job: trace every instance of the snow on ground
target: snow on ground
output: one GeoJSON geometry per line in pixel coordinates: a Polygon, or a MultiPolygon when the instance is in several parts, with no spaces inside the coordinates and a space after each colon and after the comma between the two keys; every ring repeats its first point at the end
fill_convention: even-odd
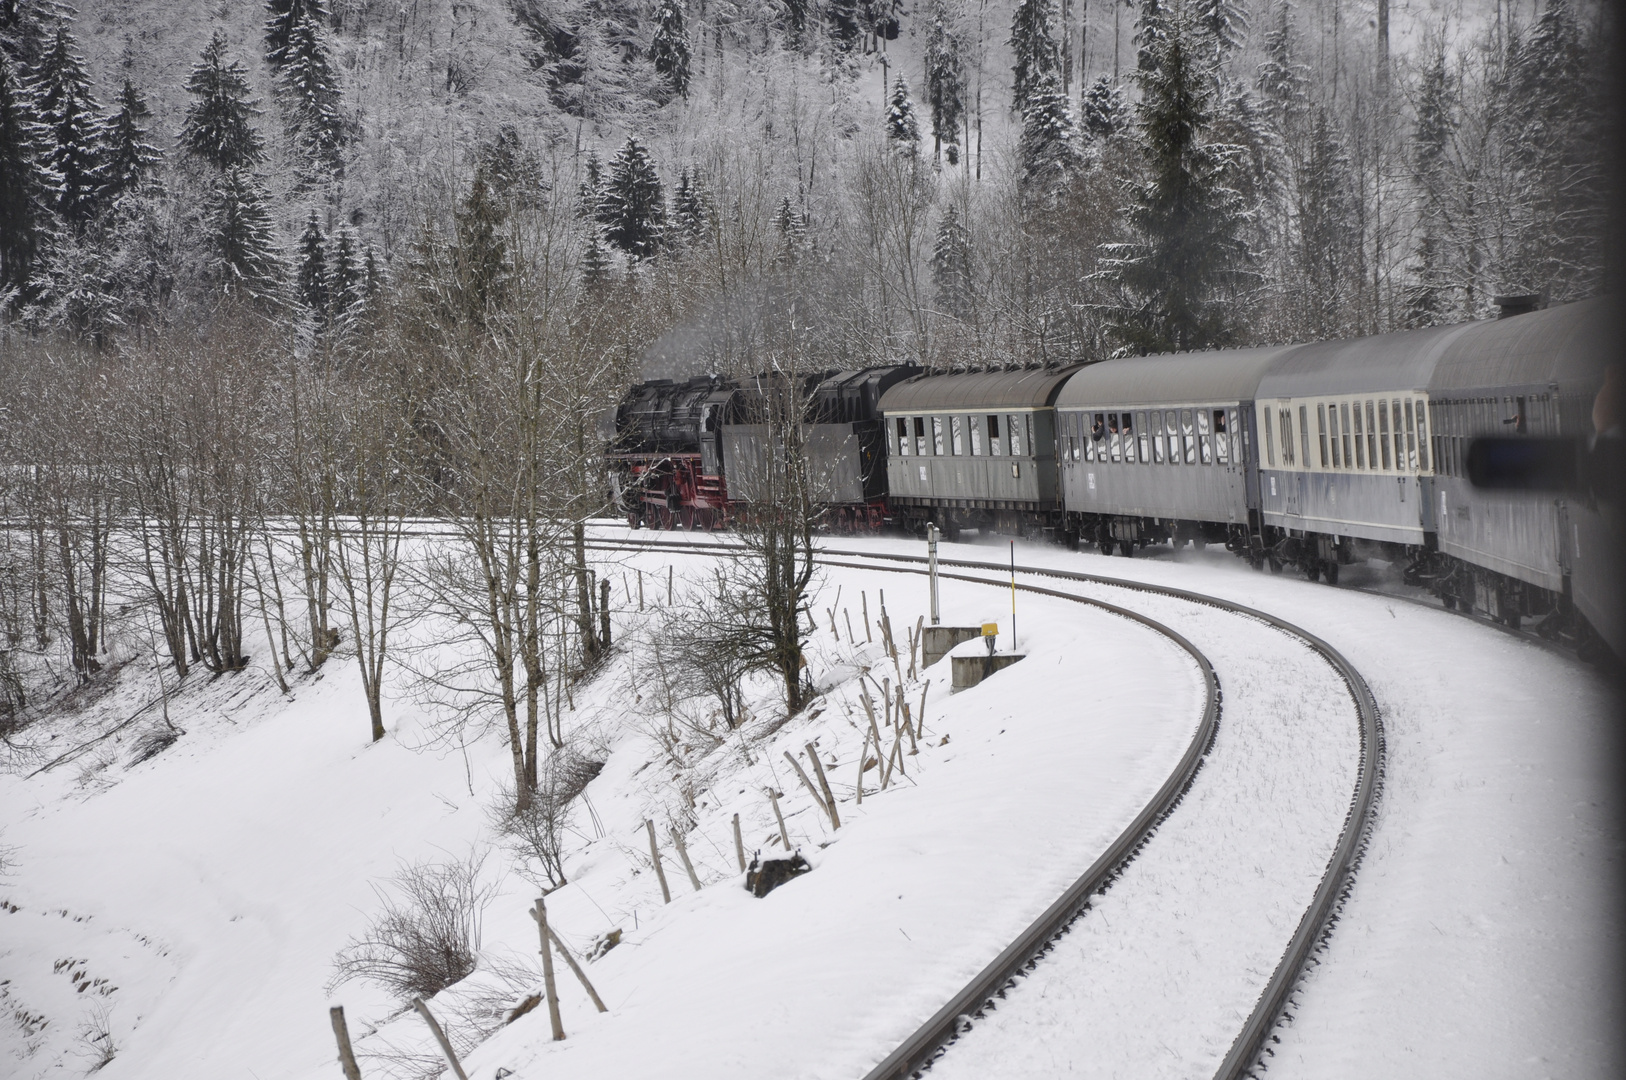
{"type": "Polygon", "coordinates": [[[1041,1076],[1212,1076],[1256,1002],[1319,885],[1348,813],[1359,759],[1359,720],[1352,697],[1336,671],[1310,648],[1266,623],[1186,601],[1136,596],[1134,606],[1182,633],[1211,660],[1220,681],[1225,709],[1213,748],[1182,802],[1124,874],[1056,944],[1054,950],[934,1066],[932,1077],[1041,1076]]]}
{"type": "MultiPolygon", "coordinates": [[[[545,1009],[529,1014],[466,1057],[471,1076],[491,1077],[500,1065],[523,1076],[855,1074],[883,1054],[1039,912],[1129,822],[1173,768],[1196,727],[1202,681],[1186,655],[1141,626],[1063,600],[1022,600],[1025,661],[974,690],[949,697],[947,663],[930,671],[924,740],[893,788],[881,793],[872,768],[861,808],[853,802],[862,712],[854,680],[866,664],[877,681],[896,681],[877,646],[835,641],[821,617],[813,671],[828,696],[805,716],[772,732],[771,686],[753,684],[750,758],[730,739],[678,770],[697,786],[688,845],[706,889],[693,893],[664,833],[661,847],[674,902],[664,906],[650,870],[642,821],[688,822],[647,707],[626,680],[628,657],[578,693],[570,733],[607,760],[576,818],[566,886],[548,896],[551,921],[578,952],[609,929],[623,930],[622,944],[586,967],[611,1011],[598,1017],[561,967],[567,1042],[549,1043],[545,1009]],[[740,813],[748,850],[775,851],[767,785],[782,791],[789,832],[815,869],[759,901],[740,888],[729,823],[740,813]],[[782,757],[815,740],[840,802],[843,829],[832,833],[782,757]]],[[[454,858],[492,843],[486,810],[504,783],[508,753],[493,736],[447,744],[419,701],[399,694],[387,704],[388,739],[372,746],[355,672],[341,655],[284,700],[262,673],[188,681],[169,706],[184,735],[171,749],[132,767],[128,735],[147,729],[151,716],[76,760],[33,778],[0,778],[0,810],[17,867],[0,889],[0,1072],[21,1077],[84,1075],[111,1044],[103,1077],[325,1077],[335,1074],[327,1005],[345,1003],[366,1076],[403,1075],[434,1058],[424,1027],[378,990],[352,982],[327,995],[333,955],[380,907],[374,888],[406,861],[454,858]]],[[[486,859],[485,966],[521,970],[517,980],[476,974],[505,1006],[538,983],[535,928],[525,913],[536,890],[498,849],[486,859]]],[[[926,610],[924,579],[864,571],[828,571],[819,602],[876,617],[882,588],[898,635],[926,610]]],[[[132,663],[115,690],[83,715],[51,721],[64,748],[150,703],[157,686],[132,663]]],[[[706,560],[653,552],[612,568],[622,608],[636,607],[622,573],[643,566],[653,615],[663,568],[704,580],[706,560]]],[[[947,620],[1002,619],[1010,596],[1003,588],[944,582],[947,620]]],[[[454,986],[430,1003],[454,1022],[478,995],[454,986]]],[[[619,611],[618,636],[636,642],[636,612],[619,611]]]]}
{"type": "MultiPolygon", "coordinates": [[[[1339,648],[1369,682],[1382,714],[1387,746],[1386,773],[1372,840],[1333,938],[1298,997],[1297,1020],[1283,1031],[1270,1064],[1272,1077],[1344,1077],[1360,1075],[1613,1077],[1626,1073],[1617,1020],[1624,1010],[1618,886],[1622,855],[1611,731],[1617,708],[1603,680],[1588,666],[1486,624],[1403,599],[1257,573],[1218,549],[1126,559],[1018,544],[1018,565],[1051,566],[1206,592],[1257,607],[1294,622],[1339,648]]],[[[943,556],[1006,562],[1007,544],[943,544],[943,556]]],[[[1350,567],[1344,583],[1402,592],[1375,570],[1350,567]]],[[[868,548],[920,554],[923,543],[867,541],[868,548]]],[[[1125,599],[1122,590],[1090,589],[1109,602],[1125,599]]]]}

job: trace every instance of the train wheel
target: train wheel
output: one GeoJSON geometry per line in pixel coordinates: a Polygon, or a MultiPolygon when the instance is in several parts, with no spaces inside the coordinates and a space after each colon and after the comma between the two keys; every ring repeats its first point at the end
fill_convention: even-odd
{"type": "Polygon", "coordinates": [[[1318,580],[1321,572],[1321,568],[1319,564],[1313,562],[1308,565],[1304,572],[1307,580],[1314,582],[1318,580]]]}
{"type": "Polygon", "coordinates": [[[696,511],[692,508],[685,506],[678,511],[678,526],[685,530],[692,530],[694,526],[696,511]]]}
{"type": "Polygon", "coordinates": [[[1448,610],[1455,610],[1457,606],[1455,597],[1448,594],[1443,594],[1440,598],[1445,609],[1448,610]]]}
{"type": "Polygon", "coordinates": [[[1274,556],[1268,556],[1267,559],[1270,571],[1274,575],[1278,575],[1282,573],[1284,564],[1279,559],[1274,556]]]}
{"type": "Polygon", "coordinates": [[[671,530],[674,525],[673,513],[669,507],[663,507],[659,512],[659,527],[663,530],[671,530]]]}
{"type": "Polygon", "coordinates": [[[1135,545],[1133,541],[1127,540],[1119,541],[1119,553],[1124,557],[1134,557],[1135,545]]]}
{"type": "Polygon", "coordinates": [[[1329,585],[1337,585],[1339,578],[1339,564],[1335,561],[1328,561],[1324,567],[1324,580],[1329,585]]]}
{"type": "Polygon", "coordinates": [[[1098,540],[1098,547],[1102,555],[1109,556],[1113,553],[1113,540],[1107,537],[1103,537],[1098,540]]]}

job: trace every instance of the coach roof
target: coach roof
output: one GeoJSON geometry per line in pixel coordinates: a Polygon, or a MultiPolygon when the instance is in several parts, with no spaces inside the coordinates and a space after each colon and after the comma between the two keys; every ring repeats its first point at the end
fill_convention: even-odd
{"type": "Polygon", "coordinates": [[[1589,386],[1601,378],[1603,366],[1615,348],[1613,298],[1595,298],[1501,319],[1469,324],[1468,332],[1453,340],[1436,367],[1430,386],[1434,390],[1515,387],[1557,383],[1567,388],[1576,385],[1589,386]]]}
{"type": "Polygon", "coordinates": [[[1277,359],[1297,346],[1271,346],[1165,354],[1107,360],[1082,369],[1067,385],[1056,401],[1058,408],[1094,407],[1113,404],[1148,405],[1251,400],[1262,375],[1277,359]]]}
{"type": "Polygon", "coordinates": [[[889,388],[881,399],[881,408],[884,413],[977,411],[986,408],[1043,408],[1053,404],[1058,390],[1079,367],[1079,366],[918,376],[889,388]]]}
{"type": "Polygon", "coordinates": [[[1436,364],[1459,338],[1471,331],[1476,324],[1460,324],[1341,340],[1330,340],[1303,345],[1283,358],[1261,380],[1257,395],[1260,399],[1354,394],[1427,388],[1436,364]]]}

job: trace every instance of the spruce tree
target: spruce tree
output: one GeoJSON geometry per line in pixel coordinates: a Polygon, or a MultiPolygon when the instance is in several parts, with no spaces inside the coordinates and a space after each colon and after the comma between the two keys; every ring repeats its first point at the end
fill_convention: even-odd
{"type": "Polygon", "coordinates": [[[326,0],[267,0],[266,6],[268,17],[264,27],[267,59],[274,68],[282,68],[290,59],[290,48],[299,24],[307,19],[314,23],[329,15],[326,0]]]}
{"type": "Polygon", "coordinates": [[[1457,126],[1457,101],[1443,42],[1436,47],[1430,63],[1422,72],[1417,94],[1416,123],[1412,140],[1411,167],[1418,198],[1417,236],[1404,295],[1405,321],[1410,326],[1427,326],[1450,320],[1454,290],[1447,265],[1447,235],[1450,220],[1448,162],[1448,150],[1457,126]]]}
{"type": "Polygon", "coordinates": [[[1287,132],[1308,111],[1309,67],[1295,60],[1290,4],[1284,0],[1277,5],[1277,18],[1263,40],[1265,59],[1258,67],[1255,84],[1265,103],[1266,111],[1280,131],[1287,132]]]}
{"type": "Polygon", "coordinates": [[[1219,58],[1240,47],[1246,38],[1250,19],[1246,5],[1238,0],[1193,0],[1197,24],[1207,35],[1213,44],[1214,55],[1219,58]]]}
{"type": "Polygon", "coordinates": [[[1109,75],[1102,74],[1085,90],[1082,100],[1083,106],[1080,126],[1084,137],[1090,140],[1106,140],[1119,133],[1125,122],[1122,94],[1109,75]]]}
{"type": "Polygon", "coordinates": [[[661,0],[655,16],[656,27],[651,44],[651,57],[656,72],[666,79],[674,93],[686,97],[690,79],[690,53],[681,0],[661,0]]]}
{"type": "Polygon", "coordinates": [[[326,241],[317,212],[313,207],[298,242],[298,261],[296,283],[299,299],[321,325],[326,321],[329,309],[328,270],[326,252],[326,241]]]}
{"type": "Polygon", "coordinates": [[[1143,95],[1138,107],[1146,179],[1137,186],[1126,216],[1132,240],[1103,248],[1103,269],[1096,275],[1119,290],[1120,302],[1110,316],[1108,330],[1128,353],[1202,349],[1227,344],[1237,335],[1236,296],[1255,279],[1252,254],[1243,236],[1246,220],[1241,197],[1229,182],[1230,148],[1209,143],[1206,138],[1219,88],[1203,35],[1187,21],[1170,18],[1156,40],[1155,53],[1136,77],[1143,95]]]}
{"type": "Polygon", "coordinates": [[[958,162],[961,125],[964,121],[967,90],[962,44],[954,30],[952,17],[947,9],[946,0],[934,0],[930,15],[932,21],[926,44],[925,61],[928,96],[931,112],[934,141],[934,161],[939,160],[946,146],[949,163],[954,166],[958,162]]]}
{"type": "Polygon", "coordinates": [[[368,291],[368,272],[362,264],[358,243],[354,232],[349,226],[342,226],[333,235],[332,253],[326,285],[329,307],[335,321],[357,308],[366,298],[368,291]]]}
{"type": "Polygon", "coordinates": [[[291,28],[276,83],[277,90],[284,98],[288,129],[310,164],[329,171],[337,171],[343,139],[343,121],[339,110],[340,84],[331,62],[328,46],[312,13],[307,11],[291,28]]]}
{"type": "Polygon", "coordinates": [[[1034,90],[1045,84],[1046,77],[1054,75],[1059,83],[1060,57],[1053,30],[1054,16],[1054,0],[1019,0],[1013,18],[1010,43],[1014,56],[1013,71],[1014,79],[1012,105],[1017,112],[1025,114],[1034,90]]]}
{"type": "Polygon", "coordinates": [[[477,170],[469,195],[456,213],[458,284],[465,312],[477,323],[483,323],[487,309],[501,301],[506,291],[511,267],[505,238],[499,230],[506,219],[504,205],[491,192],[485,179],[477,170]]]}
{"type": "Polygon", "coordinates": [[[706,194],[698,168],[685,167],[680,174],[673,201],[673,219],[674,231],[680,243],[686,247],[693,247],[703,242],[708,233],[710,213],[706,194]]]}
{"type": "Polygon", "coordinates": [[[1018,151],[1021,167],[1019,186],[1025,197],[1043,200],[1053,199],[1064,188],[1078,160],[1074,122],[1067,100],[1060,87],[1059,76],[1051,72],[1031,89],[1018,144],[1018,151]]]}
{"type": "Polygon", "coordinates": [[[913,105],[906,80],[900,74],[895,81],[886,116],[886,138],[891,149],[898,154],[910,158],[918,157],[920,135],[913,105]]]}
{"type": "Polygon", "coordinates": [[[830,0],[826,7],[826,17],[827,31],[832,45],[838,53],[851,52],[863,38],[866,32],[866,16],[863,10],[865,6],[860,0],[830,0]]]}
{"type": "Polygon", "coordinates": [[[43,56],[35,74],[35,105],[38,119],[48,134],[45,167],[57,178],[56,212],[70,225],[81,228],[95,215],[103,183],[103,123],[96,100],[91,96],[89,80],[66,25],[58,25],[50,50],[43,56]]]}
{"type": "Polygon", "coordinates": [[[34,116],[32,98],[22,84],[10,58],[0,53],[0,309],[4,308],[28,281],[56,198],[56,181],[44,165],[49,136],[34,116]]]}
{"type": "Polygon", "coordinates": [[[274,301],[280,298],[285,271],[269,206],[269,197],[257,180],[245,167],[229,167],[214,184],[205,211],[213,252],[213,270],[224,291],[260,301],[274,301]]]}
{"type": "Polygon", "coordinates": [[[606,186],[603,165],[596,151],[589,151],[584,164],[583,177],[578,189],[578,200],[581,214],[589,220],[602,225],[609,224],[605,199],[606,186]]]}
{"type": "Polygon", "coordinates": [[[773,225],[780,235],[780,247],[775,256],[775,263],[787,264],[797,262],[807,246],[808,217],[794,207],[790,198],[786,195],[774,214],[773,225]]]}
{"type": "Polygon", "coordinates": [[[945,209],[938,225],[931,265],[937,308],[961,321],[969,317],[973,308],[973,289],[970,236],[960,220],[955,206],[951,203],[945,209]]]}
{"type": "Polygon", "coordinates": [[[188,78],[185,89],[194,97],[188,108],[179,137],[182,147],[188,154],[225,171],[250,167],[265,160],[264,140],[252,126],[249,118],[258,114],[257,103],[251,99],[246,70],[238,61],[226,58],[227,42],[223,32],[217,31],[188,78]]]}
{"type": "Polygon", "coordinates": [[[363,278],[365,298],[369,301],[375,301],[382,289],[385,281],[385,272],[378,260],[376,251],[370,243],[366,249],[363,261],[363,278]]]}
{"type": "Polygon", "coordinates": [[[1361,255],[1355,178],[1350,159],[1325,108],[1317,108],[1310,131],[1308,153],[1298,176],[1295,220],[1306,329],[1317,339],[1336,337],[1355,330],[1353,286],[1361,255]]]}
{"type": "Polygon", "coordinates": [[[152,116],[145,100],[131,80],[126,79],[118,96],[118,108],[105,122],[106,161],[104,175],[104,197],[110,203],[126,193],[139,191],[151,178],[162,160],[162,152],[148,141],[149,132],[141,123],[152,116]]]}
{"type": "Polygon", "coordinates": [[[591,293],[596,291],[610,281],[612,274],[612,267],[609,254],[603,243],[601,231],[592,227],[589,231],[588,243],[583,255],[582,268],[582,282],[584,289],[591,293]]]}
{"type": "Polygon", "coordinates": [[[612,161],[603,201],[603,214],[607,221],[606,240],[638,261],[654,256],[663,244],[666,225],[666,208],[663,187],[646,149],[632,136],[612,161]]]}
{"type": "Polygon", "coordinates": [[[33,69],[51,47],[56,27],[74,20],[75,16],[71,8],[61,0],[0,0],[0,54],[9,59],[17,78],[22,79],[21,73],[33,69]]]}

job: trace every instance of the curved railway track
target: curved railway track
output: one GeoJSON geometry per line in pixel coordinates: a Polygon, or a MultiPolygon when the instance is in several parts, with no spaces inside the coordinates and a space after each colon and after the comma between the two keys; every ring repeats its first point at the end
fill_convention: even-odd
{"type": "MultiPolygon", "coordinates": [[[[1092,896],[1103,892],[1127,867],[1190,790],[1218,734],[1221,706],[1220,681],[1210,660],[1191,640],[1150,616],[1093,595],[1082,595],[1077,588],[1150,597],[1165,605],[1194,605],[1260,625],[1292,639],[1329,666],[1348,694],[1358,719],[1359,755],[1354,786],[1340,831],[1313,895],[1252,1008],[1215,1072],[1216,1080],[1230,1080],[1248,1075],[1269,1051],[1267,1044],[1312,956],[1329,936],[1364,850],[1383,769],[1382,729],[1375,702],[1361,674],[1331,645],[1297,626],[1265,612],[1205,594],[1112,577],[1043,567],[1017,566],[1018,590],[1089,604],[1140,623],[1170,638],[1198,662],[1208,688],[1208,702],[1196,734],[1176,769],[1131,825],[1050,907],[976,976],[867,1074],[864,1080],[886,1080],[920,1074],[971,1026],[967,1021],[993,1007],[1021,977],[1036,970],[1043,954],[1089,909],[1092,896]],[[1031,583],[1033,578],[1048,578],[1071,586],[1061,589],[1031,583]]],[[[645,540],[628,537],[589,540],[590,549],[714,555],[740,548],[736,543],[671,539],[645,540]]],[[[819,562],[833,566],[924,574],[925,557],[829,548],[820,551],[819,562]]],[[[1008,588],[1011,567],[997,563],[939,558],[941,577],[1008,588]],[[963,571],[994,572],[999,578],[976,577],[963,571]]]]}

